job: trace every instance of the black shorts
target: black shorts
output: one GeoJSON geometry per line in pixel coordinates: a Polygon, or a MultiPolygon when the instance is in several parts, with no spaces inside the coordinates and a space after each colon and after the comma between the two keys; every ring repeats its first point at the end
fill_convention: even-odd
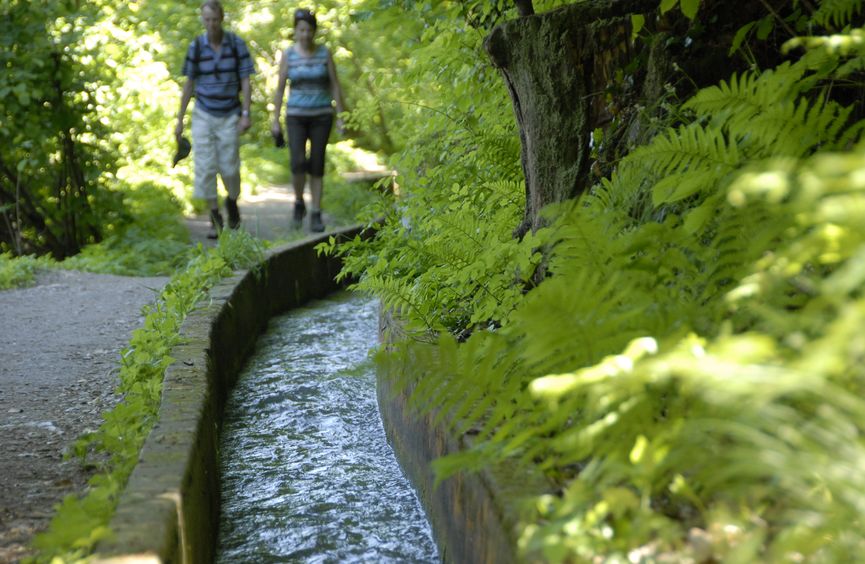
{"type": "Polygon", "coordinates": [[[290,157],[290,167],[293,174],[307,173],[313,176],[324,176],[325,150],[334,119],[333,113],[313,116],[286,116],[286,127],[288,134],[290,157]],[[310,152],[308,158],[306,151],[307,140],[310,140],[310,152]]]}

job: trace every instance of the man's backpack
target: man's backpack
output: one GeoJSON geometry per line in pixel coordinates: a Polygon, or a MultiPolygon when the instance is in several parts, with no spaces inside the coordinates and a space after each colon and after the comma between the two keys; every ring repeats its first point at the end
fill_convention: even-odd
{"type": "MultiPolygon", "coordinates": [[[[239,66],[240,66],[238,50],[237,49],[237,38],[235,34],[230,32],[225,32],[228,39],[229,46],[234,62],[234,71],[238,85],[240,82],[239,66]]],[[[194,42],[194,58],[193,62],[194,68],[194,73],[196,77],[200,74],[199,64],[201,59],[201,43],[206,39],[206,34],[198,35],[194,42]]]]}

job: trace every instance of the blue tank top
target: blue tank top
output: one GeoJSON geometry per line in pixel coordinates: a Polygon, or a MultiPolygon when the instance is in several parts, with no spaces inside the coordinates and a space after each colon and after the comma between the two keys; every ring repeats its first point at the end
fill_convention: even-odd
{"type": "Polygon", "coordinates": [[[328,59],[328,49],[324,46],[318,46],[313,54],[309,57],[301,56],[293,46],[284,51],[288,66],[287,77],[290,83],[289,95],[286,105],[286,115],[303,116],[328,114],[333,112],[330,78],[327,65],[328,59]]]}

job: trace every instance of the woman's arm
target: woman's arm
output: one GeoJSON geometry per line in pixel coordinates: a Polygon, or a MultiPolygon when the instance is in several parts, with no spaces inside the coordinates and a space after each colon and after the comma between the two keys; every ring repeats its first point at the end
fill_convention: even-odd
{"type": "Polygon", "coordinates": [[[282,103],[285,93],[287,79],[288,61],[285,52],[281,53],[280,66],[278,76],[278,84],[273,98],[274,108],[274,116],[272,126],[272,131],[274,135],[278,135],[281,131],[280,118],[282,103]]]}
{"type": "Polygon", "coordinates": [[[329,50],[328,52],[327,64],[331,87],[331,94],[336,104],[337,118],[337,126],[341,134],[343,127],[343,120],[338,116],[346,110],[344,103],[341,86],[338,77],[332,55],[329,50]]]}

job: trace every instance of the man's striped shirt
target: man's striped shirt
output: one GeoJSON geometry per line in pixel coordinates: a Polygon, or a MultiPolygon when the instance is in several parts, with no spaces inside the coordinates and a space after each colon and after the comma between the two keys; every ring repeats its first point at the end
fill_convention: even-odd
{"type": "Polygon", "coordinates": [[[189,46],[182,72],[186,76],[195,81],[195,90],[196,106],[210,114],[217,116],[225,116],[239,113],[241,106],[239,98],[240,80],[255,73],[254,66],[245,42],[238,36],[229,32],[224,32],[220,48],[218,53],[211,47],[206,34],[197,37],[189,46]],[[196,62],[196,51],[198,51],[199,58],[196,62]]]}

